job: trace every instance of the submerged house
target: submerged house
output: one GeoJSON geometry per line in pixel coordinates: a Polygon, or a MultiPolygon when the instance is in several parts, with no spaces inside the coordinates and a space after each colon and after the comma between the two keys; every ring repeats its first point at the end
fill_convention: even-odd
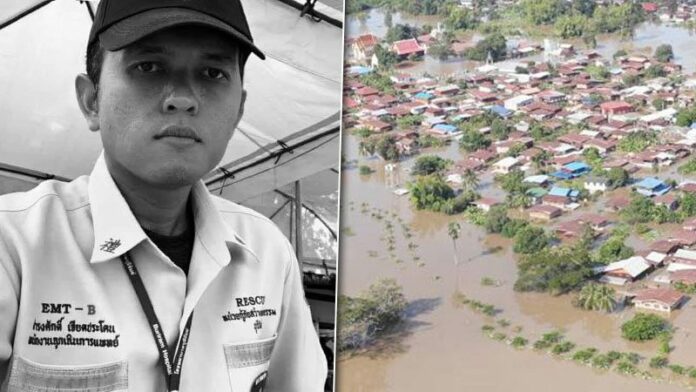
{"type": "Polygon", "coordinates": [[[646,177],[635,185],[637,192],[641,194],[649,197],[663,195],[668,192],[672,188],[668,184],[654,177],[646,177]]]}
{"type": "Polygon", "coordinates": [[[647,261],[641,256],[631,256],[633,257],[611,263],[605,266],[595,267],[594,272],[597,274],[602,274],[602,276],[599,280],[600,282],[618,285],[624,285],[629,282],[635,281],[644,275],[652,268],[652,264],[647,261]]]}

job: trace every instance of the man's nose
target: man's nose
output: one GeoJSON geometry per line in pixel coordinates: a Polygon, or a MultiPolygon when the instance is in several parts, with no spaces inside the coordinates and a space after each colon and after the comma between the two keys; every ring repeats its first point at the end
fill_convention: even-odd
{"type": "Polygon", "coordinates": [[[198,113],[199,103],[194,91],[190,86],[182,84],[178,84],[168,93],[163,101],[162,111],[166,113],[171,113],[184,112],[194,116],[198,113]]]}

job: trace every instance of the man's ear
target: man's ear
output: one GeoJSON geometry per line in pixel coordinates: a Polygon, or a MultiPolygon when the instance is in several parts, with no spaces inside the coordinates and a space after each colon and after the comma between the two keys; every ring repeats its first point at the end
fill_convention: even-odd
{"type": "Polygon", "coordinates": [[[76,78],[75,83],[76,93],[79,107],[84,116],[91,131],[97,131],[100,129],[97,87],[86,74],[79,74],[76,78]]]}

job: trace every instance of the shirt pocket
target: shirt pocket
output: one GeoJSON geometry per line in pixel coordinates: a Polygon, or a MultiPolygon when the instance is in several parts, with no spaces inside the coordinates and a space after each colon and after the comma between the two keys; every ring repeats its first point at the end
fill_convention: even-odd
{"type": "Polygon", "coordinates": [[[267,379],[269,363],[277,335],[270,338],[246,342],[230,344],[224,344],[223,346],[229,377],[230,384],[232,392],[264,392],[267,379]]]}
{"type": "Polygon", "coordinates": [[[20,357],[15,357],[12,364],[7,392],[112,392],[128,390],[128,378],[127,361],[96,365],[78,366],[60,366],[39,364],[20,357]]]}

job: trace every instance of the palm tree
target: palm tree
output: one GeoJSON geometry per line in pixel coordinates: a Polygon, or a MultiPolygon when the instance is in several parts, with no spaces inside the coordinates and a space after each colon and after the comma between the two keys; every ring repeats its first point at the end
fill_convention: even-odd
{"type": "Polygon", "coordinates": [[[450,222],[448,225],[448,234],[452,240],[453,245],[455,265],[458,265],[458,254],[456,246],[456,240],[458,239],[461,229],[461,225],[457,222],[450,222]]]}
{"type": "Polygon", "coordinates": [[[582,288],[577,299],[578,305],[582,308],[588,310],[602,310],[610,313],[616,306],[615,291],[613,288],[595,283],[589,283],[582,288]]]}
{"type": "Polygon", "coordinates": [[[478,175],[474,171],[470,169],[466,169],[462,176],[462,184],[464,191],[476,191],[480,181],[478,175]]]}
{"type": "Polygon", "coordinates": [[[533,157],[532,160],[537,171],[541,172],[545,172],[547,168],[548,162],[549,161],[551,157],[548,151],[543,150],[538,154],[533,157]]]}

